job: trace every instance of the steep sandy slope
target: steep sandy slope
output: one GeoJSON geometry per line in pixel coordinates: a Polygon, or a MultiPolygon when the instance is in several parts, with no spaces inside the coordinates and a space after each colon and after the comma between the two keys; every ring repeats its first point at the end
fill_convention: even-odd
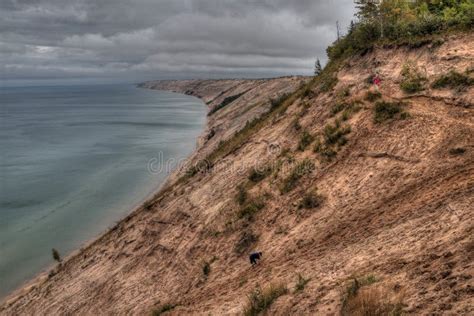
{"type": "MultiPolygon", "coordinates": [[[[274,301],[268,311],[278,315],[297,314],[335,315],[340,313],[347,286],[353,278],[371,281],[363,288],[377,288],[385,296],[396,299],[406,314],[473,315],[473,274],[474,136],[473,87],[458,91],[451,89],[428,89],[410,96],[400,91],[401,70],[408,61],[423,71],[429,82],[452,69],[463,72],[474,68],[474,35],[456,35],[445,39],[444,43],[411,50],[406,48],[380,49],[347,62],[337,74],[338,82],[329,92],[321,92],[317,80],[270,110],[268,99],[280,94],[279,80],[290,80],[283,86],[297,88],[303,78],[289,78],[263,83],[251,95],[247,93],[210,116],[208,129],[193,160],[194,164],[206,159],[206,168],[185,168],[171,179],[165,190],[98,240],[69,260],[51,276],[43,279],[2,305],[0,313],[5,315],[100,314],[145,314],[168,303],[176,306],[171,314],[239,314],[244,309],[248,295],[256,286],[283,283],[291,290],[274,301]],[[373,69],[379,70],[383,79],[381,91],[384,102],[404,101],[400,112],[392,111],[394,118],[374,123],[375,103],[365,99],[369,86],[365,80],[373,69]],[[255,249],[264,251],[264,260],[255,269],[249,266],[248,253],[255,249]],[[242,119],[245,106],[263,119],[242,127],[252,116],[242,119]],[[293,291],[298,274],[309,280],[302,291],[293,291]],[[242,207],[236,198],[239,185],[248,196],[242,207]],[[317,191],[316,199],[305,200],[312,208],[299,207],[303,197],[317,191]],[[304,172],[295,173],[293,168],[304,163],[304,172]],[[252,179],[248,177],[255,166],[260,166],[252,179]]],[[[183,84],[167,83],[167,87],[149,83],[148,87],[165,88],[201,96],[207,103],[220,95],[216,87],[208,95],[199,89],[199,81],[183,84]]],[[[242,86],[242,90],[228,92],[224,98],[249,89],[242,86]]],[[[223,100],[210,103],[212,109],[223,100]]]]}

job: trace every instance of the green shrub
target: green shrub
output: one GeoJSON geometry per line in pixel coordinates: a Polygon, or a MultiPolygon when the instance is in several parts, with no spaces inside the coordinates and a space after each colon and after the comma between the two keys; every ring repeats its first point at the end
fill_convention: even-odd
{"type": "Polygon", "coordinates": [[[298,150],[303,151],[313,142],[314,138],[308,131],[304,131],[301,136],[300,139],[298,146],[298,150]]]}
{"type": "Polygon", "coordinates": [[[382,96],[382,94],[378,91],[367,91],[367,93],[365,99],[366,100],[370,102],[373,102],[381,98],[382,96]]]}
{"type": "Polygon", "coordinates": [[[271,284],[267,289],[263,289],[259,286],[252,291],[248,296],[248,300],[243,312],[244,316],[255,316],[260,314],[268,309],[275,300],[279,298],[279,297],[288,293],[288,290],[286,286],[282,284],[271,284]]]}
{"type": "Polygon", "coordinates": [[[399,102],[377,102],[374,108],[374,122],[377,123],[381,123],[385,121],[393,119],[398,116],[407,112],[404,112],[402,106],[403,104],[399,102]]]}
{"type": "Polygon", "coordinates": [[[325,126],[324,131],[324,135],[325,141],[327,145],[332,145],[336,144],[343,145],[347,142],[347,138],[346,140],[345,135],[350,134],[351,130],[350,126],[341,127],[339,122],[337,120],[334,126],[329,124],[325,126]]]}
{"type": "Polygon", "coordinates": [[[438,78],[432,83],[431,87],[435,89],[448,88],[454,89],[461,90],[467,87],[474,85],[474,78],[469,77],[468,75],[462,74],[452,70],[446,74],[442,75],[438,78]]]}
{"type": "Polygon", "coordinates": [[[360,110],[360,106],[355,102],[352,103],[347,105],[346,106],[341,115],[341,120],[346,121],[355,113],[359,111],[360,110]]]}
{"type": "Polygon", "coordinates": [[[286,193],[292,190],[296,185],[300,178],[307,174],[311,173],[314,170],[315,166],[313,162],[308,159],[306,159],[299,163],[293,168],[288,177],[285,178],[283,182],[283,186],[281,192],[286,193]]]}
{"type": "Polygon", "coordinates": [[[360,22],[352,24],[347,35],[334,42],[327,50],[330,61],[358,54],[363,54],[371,49],[378,41],[386,44],[405,45],[415,49],[432,41],[427,37],[454,29],[471,30],[474,24],[474,5],[472,0],[454,0],[452,1],[409,1],[384,1],[382,10],[383,16],[378,15],[377,10],[370,12],[359,10],[357,14],[360,22]],[[383,38],[381,31],[383,25],[383,38]]]}
{"type": "Polygon", "coordinates": [[[338,80],[337,76],[335,74],[331,74],[325,75],[324,73],[319,77],[321,77],[321,81],[320,90],[324,92],[327,92],[331,90],[337,84],[338,80]]]}
{"type": "Polygon", "coordinates": [[[336,103],[331,109],[331,115],[333,116],[345,109],[348,106],[344,103],[336,103]]]}
{"type": "Polygon", "coordinates": [[[310,209],[316,208],[320,206],[323,200],[322,196],[321,196],[315,192],[307,192],[303,197],[299,204],[300,209],[301,208],[310,209]]]}
{"type": "Polygon", "coordinates": [[[400,88],[406,93],[415,93],[424,90],[424,85],[427,80],[426,77],[419,72],[414,65],[408,64],[404,64],[401,74],[402,76],[402,80],[400,84],[400,88]]]}
{"type": "Polygon", "coordinates": [[[264,167],[258,167],[259,166],[252,168],[252,169],[248,177],[249,180],[255,183],[257,183],[261,181],[267,177],[272,171],[271,167],[268,166],[264,167]]]}
{"type": "Polygon", "coordinates": [[[298,278],[297,282],[295,286],[295,292],[299,292],[303,291],[306,285],[310,280],[308,277],[308,279],[304,278],[301,274],[298,274],[298,278]]]}
{"type": "Polygon", "coordinates": [[[337,156],[337,151],[331,147],[324,145],[323,145],[318,152],[324,160],[330,161],[335,157],[337,156]]]}
{"type": "Polygon", "coordinates": [[[170,303],[166,304],[157,309],[153,310],[152,315],[153,316],[159,316],[167,312],[172,310],[178,306],[179,305],[173,304],[168,304],[170,303]]]}
{"type": "MultiPolygon", "coordinates": [[[[334,125],[329,124],[325,126],[323,133],[324,139],[324,143],[318,138],[314,147],[313,151],[321,156],[325,161],[330,161],[337,155],[337,151],[335,147],[340,147],[345,145],[348,141],[345,135],[350,134],[351,130],[350,126],[341,127],[340,122],[336,121],[334,125]]],[[[345,114],[348,116],[350,114],[345,114]]]]}

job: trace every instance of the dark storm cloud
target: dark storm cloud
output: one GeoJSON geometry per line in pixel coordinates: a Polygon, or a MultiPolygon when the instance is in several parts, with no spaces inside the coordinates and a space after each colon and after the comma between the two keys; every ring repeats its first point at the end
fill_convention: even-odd
{"type": "Polygon", "coordinates": [[[0,69],[3,79],[67,78],[138,78],[252,76],[269,76],[285,74],[310,74],[315,57],[325,58],[325,47],[336,38],[335,23],[338,19],[345,28],[354,14],[352,0],[294,0],[133,0],[3,0],[0,4],[0,69]]]}

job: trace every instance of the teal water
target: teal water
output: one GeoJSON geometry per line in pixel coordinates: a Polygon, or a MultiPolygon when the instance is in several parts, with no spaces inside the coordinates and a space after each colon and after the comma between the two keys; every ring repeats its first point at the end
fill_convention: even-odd
{"type": "Polygon", "coordinates": [[[154,192],[168,175],[168,169],[158,171],[159,164],[174,159],[183,159],[195,149],[196,138],[205,124],[206,109],[201,101],[192,97],[178,94],[141,89],[128,85],[102,85],[100,86],[24,87],[1,88],[0,139],[0,297],[4,296],[52,264],[51,248],[55,248],[64,256],[100,234],[154,192]],[[149,170],[149,161],[154,161],[153,172],[149,170]]]}

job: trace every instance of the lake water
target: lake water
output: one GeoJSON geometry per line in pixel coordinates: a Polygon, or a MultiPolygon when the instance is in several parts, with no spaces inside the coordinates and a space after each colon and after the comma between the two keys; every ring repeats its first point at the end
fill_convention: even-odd
{"type": "Polygon", "coordinates": [[[1,88],[0,139],[0,297],[4,296],[52,264],[51,248],[55,248],[64,256],[98,235],[124,216],[156,190],[167,176],[166,170],[158,173],[149,171],[149,161],[155,161],[153,168],[155,172],[160,161],[184,158],[192,152],[196,144],[196,138],[205,125],[206,109],[201,100],[185,95],[136,88],[131,85],[100,85],[96,86],[85,86],[1,88]]]}

